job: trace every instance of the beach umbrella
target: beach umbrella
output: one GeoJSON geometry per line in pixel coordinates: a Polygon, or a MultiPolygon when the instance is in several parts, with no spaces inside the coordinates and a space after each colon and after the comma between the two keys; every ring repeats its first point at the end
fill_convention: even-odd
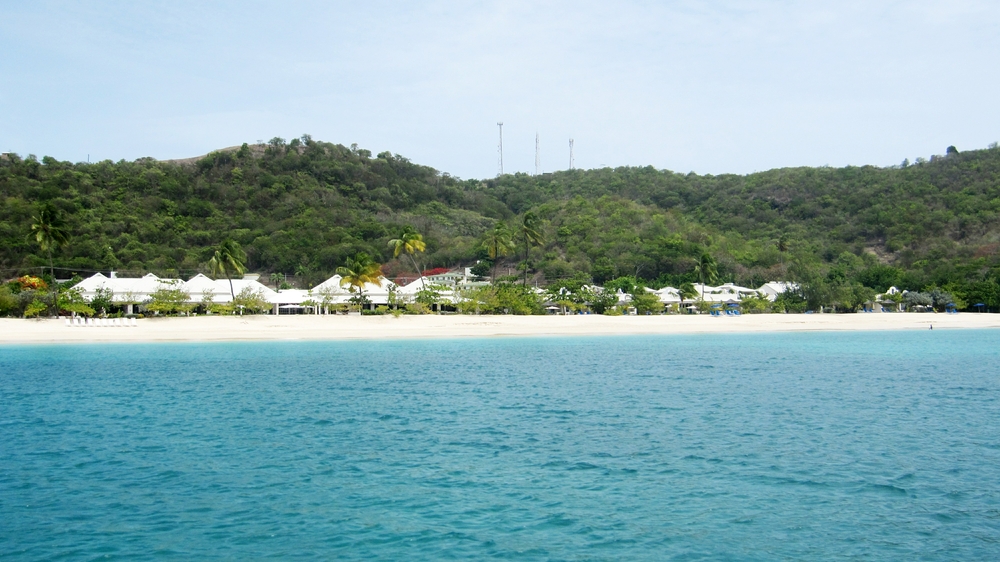
{"type": "Polygon", "coordinates": [[[977,303],[974,305],[973,306],[979,309],[979,312],[982,312],[986,305],[985,303],[977,303]]]}

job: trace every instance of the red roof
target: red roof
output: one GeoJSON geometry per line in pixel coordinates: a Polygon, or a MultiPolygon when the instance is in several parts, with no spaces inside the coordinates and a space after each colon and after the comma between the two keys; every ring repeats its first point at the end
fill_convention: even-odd
{"type": "Polygon", "coordinates": [[[452,270],[449,268],[434,268],[429,270],[424,271],[423,274],[425,277],[447,273],[452,270]]]}

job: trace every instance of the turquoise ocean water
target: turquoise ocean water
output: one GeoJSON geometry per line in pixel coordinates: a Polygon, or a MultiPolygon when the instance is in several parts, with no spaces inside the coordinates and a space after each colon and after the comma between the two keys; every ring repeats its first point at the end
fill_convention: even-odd
{"type": "Polygon", "coordinates": [[[1000,558],[1000,331],[901,332],[364,342],[308,342],[0,347],[0,560],[304,559],[413,560],[486,559],[537,560],[994,560],[1000,558]]]}

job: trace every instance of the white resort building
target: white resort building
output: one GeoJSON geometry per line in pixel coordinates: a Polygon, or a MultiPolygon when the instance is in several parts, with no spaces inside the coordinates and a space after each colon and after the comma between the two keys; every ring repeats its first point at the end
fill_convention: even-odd
{"type": "MultiPolygon", "coordinates": [[[[335,275],[311,289],[286,289],[277,291],[259,282],[257,274],[247,274],[239,279],[212,279],[200,273],[187,280],[160,278],[151,273],[139,278],[122,278],[112,272],[107,276],[97,273],[75,285],[85,299],[91,300],[97,296],[99,290],[109,290],[112,294],[112,302],[121,305],[128,315],[136,312],[135,306],[150,301],[154,292],[163,289],[180,290],[188,295],[188,302],[194,304],[226,304],[232,302],[233,296],[248,291],[258,295],[271,305],[271,314],[287,314],[308,313],[329,314],[337,307],[348,304],[353,296],[348,287],[342,285],[342,276],[335,275]]],[[[363,288],[364,295],[372,307],[389,305],[393,294],[405,301],[412,301],[425,286],[435,289],[444,303],[460,301],[463,290],[484,286],[489,282],[476,280],[468,268],[415,279],[404,285],[398,285],[383,277],[376,283],[366,283],[363,288]]],[[[756,290],[729,283],[718,286],[694,284],[697,296],[682,300],[679,289],[672,287],[645,290],[656,295],[665,307],[687,303],[691,309],[695,301],[703,300],[713,304],[737,304],[747,296],[761,296],[773,302],[780,293],[798,288],[797,284],[785,282],[768,282],[756,290]]],[[[618,292],[618,304],[626,304],[631,300],[630,295],[618,292]]],[[[601,293],[604,289],[598,286],[586,286],[590,290],[601,293]]],[[[544,290],[535,288],[540,295],[544,290]]]]}
{"type": "MultiPolygon", "coordinates": [[[[331,306],[347,304],[353,295],[347,287],[341,285],[342,277],[337,274],[311,289],[289,289],[277,291],[259,282],[257,274],[248,274],[239,279],[212,279],[202,274],[198,274],[188,280],[161,278],[151,273],[139,278],[122,278],[111,272],[109,276],[97,273],[75,285],[85,299],[90,300],[97,296],[99,290],[111,290],[112,301],[122,306],[128,315],[135,312],[135,305],[150,301],[154,292],[163,289],[180,290],[188,294],[188,303],[200,303],[227,304],[233,300],[233,296],[247,290],[260,296],[273,307],[271,313],[330,312],[331,306]]],[[[382,277],[379,284],[367,283],[363,288],[364,295],[373,306],[388,304],[390,290],[397,290],[397,285],[382,277]]]]}

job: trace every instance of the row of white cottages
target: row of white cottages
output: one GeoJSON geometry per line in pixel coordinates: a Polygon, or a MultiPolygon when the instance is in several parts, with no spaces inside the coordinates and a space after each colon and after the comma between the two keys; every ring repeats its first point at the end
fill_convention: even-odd
{"type": "MultiPolygon", "coordinates": [[[[327,302],[332,305],[346,304],[352,296],[347,287],[340,286],[341,276],[336,275],[310,290],[289,289],[277,291],[259,282],[257,275],[249,274],[240,279],[212,279],[202,274],[198,274],[187,280],[160,278],[151,273],[139,278],[129,278],[119,277],[113,272],[108,276],[98,273],[82,281],[75,286],[87,300],[93,299],[99,290],[112,290],[112,300],[124,306],[129,314],[133,312],[133,305],[150,300],[153,293],[162,289],[179,289],[189,295],[189,302],[196,303],[212,302],[218,304],[226,304],[232,301],[232,296],[247,290],[260,295],[273,306],[273,313],[302,310],[307,301],[322,301],[329,295],[327,302]]],[[[405,295],[404,288],[415,294],[420,287],[399,287],[383,277],[380,284],[367,283],[364,287],[364,293],[373,304],[384,304],[388,302],[390,289],[394,289],[405,295]]]]}
{"type": "MultiPolygon", "coordinates": [[[[130,314],[134,304],[148,301],[153,293],[161,289],[179,289],[188,294],[192,303],[210,302],[221,304],[230,303],[233,295],[248,289],[260,295],[273,306],[272,313],[295,312],[302,310],[308,302],[325,302],[332,305],[347,304],[352,295],[347,288],[341,285],[341,276],[335,275],[310,290],[292,289],[277,291],[259,282],[257,275],[249,274],[240,279],[231,279],[232,291],[228,279],[212,279],[200,273],[187,280],[160,278],[151,273],[139,278],[122,278],[112,272],[108,277],[99,272],[76,285],[85,299],[93,299],[99,290],[110,290],[113,295],[112,300],[123,305],[130,314]]],[[[379,284],[369,283],[364,286],[364,294],[373,305],[387,305],[392,291],[400,296],[412,298],[426,285],[438,287],[443,301],[457,302],[460,290],[487,284],[475,280],[466,268],[464,275],[461,271],[427,277],[401,286],[381,277],[379,284]]],[[[719,286],[695,284],[699,299],[714,303],[737,303],[747,296],[760,295],[772,301],[781,293],[797,286],[784,282],[770,282],[757,289],[742,287],[730,283],[719,286]]],[[[666,287],[658,290],[646,289],[655,295],[666,305],[683,303],[678,288],[666,287]]],[[[626,304],[631,298],[625,294],[619,294],[619,301],[626,304]]],[[[600,291],[601,287],[591,288],[600,291]]],[[[541,293],[545,290],[535,288],[541,293]]]]}

